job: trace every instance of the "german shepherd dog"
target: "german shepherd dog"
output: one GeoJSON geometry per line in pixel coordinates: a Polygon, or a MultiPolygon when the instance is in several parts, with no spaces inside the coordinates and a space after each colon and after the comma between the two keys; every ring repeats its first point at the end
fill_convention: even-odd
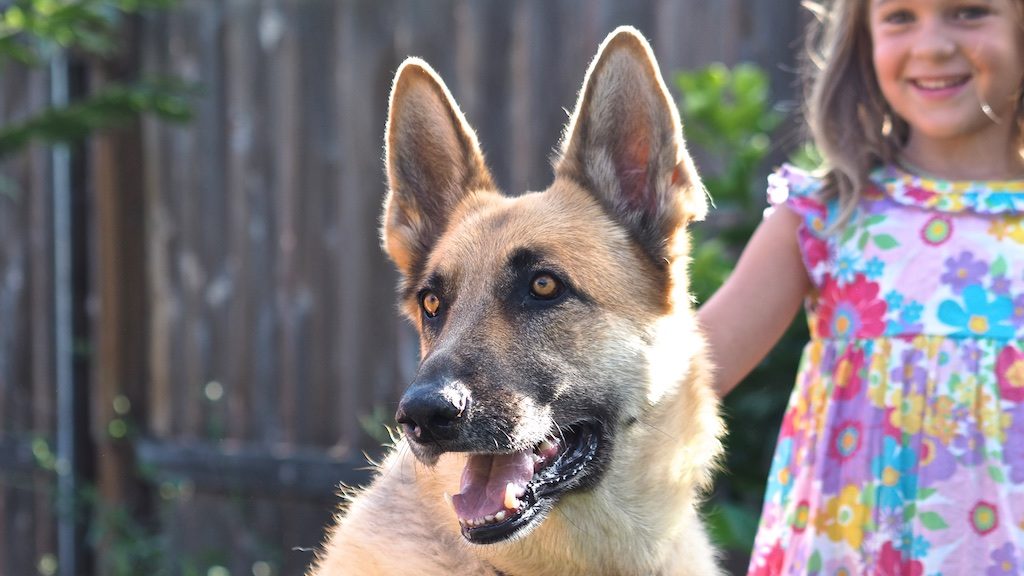
{"type": "Polygon", "coordinates": [[[309,575],[462,575],[555,576],[719,574],[715,557],[696,510],[720,450],[721,424],[687,284],[688,238],[684,225],[706,213],[705,192],[682,141],[680,118],[645,39],[634,29],[619,28],[604,41],[590,66],[556,160],[554,181],[546,190],[508,198],[496,190],[473,132],[442,81],[425,62],[411,57],[400,66],[392,87],[385,147],[389,191],[384,206],[382,242],[401,274],[400,307],[420,332],[421,363],[395,415],[403,434],[368,488],[350,495],[309,575]]]}

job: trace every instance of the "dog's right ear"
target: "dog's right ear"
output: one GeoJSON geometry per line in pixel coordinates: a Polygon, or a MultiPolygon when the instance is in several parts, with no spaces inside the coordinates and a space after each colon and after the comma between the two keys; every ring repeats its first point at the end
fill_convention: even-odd
{"type": "Polygon", "coordinates": [[[406,278],[412,277],[423,263],[431,247],[446,227],[451,213],[464,197],[475,190],[494,188],[476,137],[443,82],[427,63],[417,58],[409,58],[398,69],[391,92],[385,144],[386,165],[389,190],[383,215],[382,242],[386,251],[406,278]]]}

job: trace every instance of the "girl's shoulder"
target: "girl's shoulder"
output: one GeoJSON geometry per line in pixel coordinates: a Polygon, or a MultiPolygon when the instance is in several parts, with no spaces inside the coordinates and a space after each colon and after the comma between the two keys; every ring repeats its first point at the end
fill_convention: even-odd
{"type": "Polygon", "coordinates": [[[807,226],[814,232],[820,232],[825,228],[824,224],[828,219],[829,208],[834,202],[822,200],[823,178],[808,170],[797,167],[791,164],[783,164],[768,176],[767,194],[769,203],[772,207],[785,206],[803,217],[807,226]]]}
{"type": "Polygon", "coordinates": [[[777,168],[768,178],[768,190],[769,200],[772,205],[779,205],[796,198],[804,198],[814,201],[819,201],[819,196],[823,186],[823,179],[811,171],[786,163],[777,168]]]}

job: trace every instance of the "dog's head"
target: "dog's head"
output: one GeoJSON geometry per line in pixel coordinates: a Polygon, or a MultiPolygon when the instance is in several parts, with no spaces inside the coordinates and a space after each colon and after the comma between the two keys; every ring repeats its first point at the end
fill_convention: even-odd
{"type": "MultiPolygon", "coordinates": [[[[492,543],[525,533],[542,519],[563,494],[597,484],[611,457],[616,433],[636,422],[664,390],[678,383],[679,374],[659,379],[652,375],[653,329],[663,318],[690,312],[685,276],[687,242],[684,224],[705,214],[705,195],[682,142],[679,117],[646,41],[632,29],[619,29],[606,39],[590,67],[563,141],[554,181],[546,191],[506,198],[496,190],[475,136],[441,79],[422,60],[410,59],[401,66],[393,83],[386,139],[386,159],[389,188],[383,223],[383,244],[402,274],[400,293],[403,310],[420,331],[422,361],[395,414],[416,457],[430,465],[444,452],[468,453],[461,491],[452,502],[470,542],[492,543]]],[[[685,342],[679,342],[678,358],[686,358],[685,342]]]]}

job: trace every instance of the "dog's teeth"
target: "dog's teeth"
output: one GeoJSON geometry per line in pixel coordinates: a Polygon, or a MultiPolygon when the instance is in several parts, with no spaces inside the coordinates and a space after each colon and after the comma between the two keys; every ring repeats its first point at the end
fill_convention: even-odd
{"type": "Polygon", "coordinates": [[[486,516],[485,517],[485,521],[488,523],[493,523],[495,519],[495,515],[488,515],[486,516]]]}
{"type": "Polygon", "coordinates": [[[494,518],[496,522],[503,522],[506,516],[506,512],[503,510],[495,514],[494,518]]]}
{"type": "Polygon", "coordinates": [[[448,492],[444,492],[443,497],[448,506],[453,508],[454,510],[453,498],[448,492]]]}
{"type": "Polygon", "coordinates": [[[506,487],[504,498],[504,505],[506,509],[513,510],[517,510],[522,503],[518,500],[518,496],[522,495],[523,491],[518,488],[514,483],[510,482],[506,485],[506,487]]]}
{"type": "Polygon", "coordinates": [[[554,448],[554,444],[550,440],[546,439],[540,443],[537,447],[537,452],[542,453],[549,452],[554,448]]]}

